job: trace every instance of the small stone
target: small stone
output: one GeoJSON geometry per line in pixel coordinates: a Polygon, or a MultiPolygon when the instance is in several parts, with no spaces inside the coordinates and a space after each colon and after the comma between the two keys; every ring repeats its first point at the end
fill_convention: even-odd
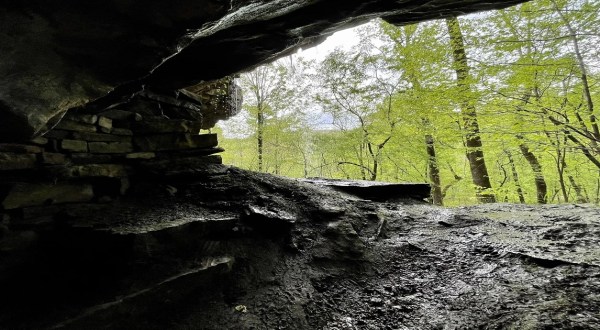
{"type": "Polygon", "coordinates": [[[61,183],[55,184],[39,184],[19,183],[14,185],[2,203],[3,208],[8,210],[30,206],[35,206],[59,204],[73,202],[85,202],[93,199],[93,190],[91,185],[87,184],[80,184],[82,185],[61,183]]]}
{"type": "Polygon", "coordinates": [[[89,142],[89,149],[90,153],[103,153],[107,154],[118,153],[130,153],[133,151],[133,147],[132,143],[124,142],[89,142]]]}
{"type": "Polygon", "coordinates": [[[87,152],[88,150],[88,144],[86,141],[78,140],[62,140],[61,144],[61,148],[64,150],[74,152],[87,152]]]}
{"type": "Polygon", "coordinates": [[[112,119],[110,119],[106,117],[100,117],[98,120],[98,125],[102,128],[109,130],[111,130],[113,126],[112,119]]]}
{"type": "Polygon", "coordinates": [[[247,313],[248,309],[247,311],[247,306],[243,305],[238,305],[234,308],[235,310],[236,311],[242,313],[247,313]]]}
{"type": "Polygon", "coordinates": [[[37,159],[35,154],[24,154],[6,153],[0,152],[0,170],[13,170],[34,168],[36,164],[37,159]]]}

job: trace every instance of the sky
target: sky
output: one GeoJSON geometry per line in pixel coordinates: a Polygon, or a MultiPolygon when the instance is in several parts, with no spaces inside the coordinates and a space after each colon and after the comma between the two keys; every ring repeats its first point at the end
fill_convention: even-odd
{"type": "Polygon", "coordinates": [[[303,50],[298,53],[303,57],[309,59],[313,59],[317,60],[321,59],[325,57],[332,52],[337,48],[349,48],[357,44],[359,40],[358,36],[356,32],[359,26],[353,28],[342,30],[335,33],[331,36],[327,38],[324,42],[314,47],[303,50]]]}

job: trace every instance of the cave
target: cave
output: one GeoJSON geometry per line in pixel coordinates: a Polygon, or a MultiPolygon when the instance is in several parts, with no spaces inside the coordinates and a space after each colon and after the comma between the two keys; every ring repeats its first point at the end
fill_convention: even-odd
{"type": "Polygon", "coordinates": [[[447,209],[428,204],[429,186],[289,179],[223,165],[217,135],[209,132],[216,122],[238,114],[242,100],[235,74],[324,41],[333,32],[378,18],[401,25],[516,5],[524,1],[439,0],[417,1],[381,0],[284,0],[68,1],[27,0],[3,3],[0,12],[0,224],[0,329],[591,329],[600,327],[600,226],[596,207],[585,205],[538,206],[493,204],[447,209]]]}

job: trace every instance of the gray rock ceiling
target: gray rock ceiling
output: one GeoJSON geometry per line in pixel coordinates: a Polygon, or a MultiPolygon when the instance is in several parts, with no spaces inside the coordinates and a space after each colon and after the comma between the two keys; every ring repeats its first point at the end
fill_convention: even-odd
{"type": "Polygon", "coordinates": [[[525,0],[503,0],[493,1],[471,0],[220,0],[101,0],[55,0],[27,0],[17,1],[3,0],[0,9],[0,133],[0,139],[17,141],[43,132],[52,121],[70,108],[92,104],[101,108],[133,94],[148,86],[154,89],[170,91],[225,76],[273,59],[299,47],[317,43],[335,31],[379,16],[398,25],[478,11],[501,8],[519,3],[525,0]]]}

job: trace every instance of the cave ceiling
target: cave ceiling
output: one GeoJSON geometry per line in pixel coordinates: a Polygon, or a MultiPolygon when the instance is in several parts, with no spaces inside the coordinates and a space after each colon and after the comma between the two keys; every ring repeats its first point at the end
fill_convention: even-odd
{"type": "Polygon", "coordinates": [[[172,91],[229,75],[271,60],[297,49],[318,43],[337,30],[356,25],[377,17],[398,25],[484,10],[497,9],[523,2],[523,0],[420,0],[170,0],[85,0],[29,0],[15,1],[3,0],[0,9],[0,133],[0,139],[25,139],[44,132],[52,122],[68,109],[82,106],[104,108],[144,89],[172,91]]]}

